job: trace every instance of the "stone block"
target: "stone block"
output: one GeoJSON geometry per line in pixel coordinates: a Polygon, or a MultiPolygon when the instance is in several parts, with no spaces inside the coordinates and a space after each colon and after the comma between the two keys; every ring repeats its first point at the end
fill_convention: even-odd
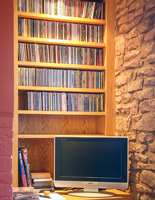
{"type": "Polygon", "coordinates": [[[149,160],[151,163],[155,163],[155,154],[151,153],[149,155],[149,160]]]}
{"type": "Polygon", "coordinates": [[[136,116],[132,116],[132,118],[134,122],[138,122],[142,117],[142,115],[134,115],[136,116]]]}
{"type": "Polygon", "coordinates": [[[138,25],[138,23],[139,25],[142,20],[142,16],[138,16],[136,17],[135,17],[132,23],[132,27],[134,27],[138,25]]]}
{"type": "Polygon", "coordinates": [[[140,8],[144,7],[145,4],[143,0],[139,0],[137,1],[132,3],[129,7],[129,12],[134,11],[140,8]]]}
{"type": "Polygon", "coordinates": [[[129,143],[129,152],[134,153],[136,149],[136,143],[132,141],[129,143]]]}
{"type": "Polygon", "coordinates": [[[150,54],[152,55],[148,55],[146,60],[144,61],[150,64],[154,64],[155,62],[155,54],[150,54]]]}
{"type": "Polygon", "coordinates": [[[129,178],[130,182],[133,182],[138,183],[139,181],[139,172],[133,171],[131,171],[130,174],[129,178]]]}
{"type": "Polygon", "coordinates": [[[136,59],[137,60],[133,60],[129,62],[125,62],[123,66],[124,70],[133,69],[142,67],[142,62],[136,59]]]}
{"type": "Polygon", "coordinates": [[[154,40],[155,36],[155,27],[147,33],[144,38],[145,41],[147,42],[153,40],[154,40]]]}
{"type": "Polygon", "coordinates": [[[143,17],[148,18],[154,19],[155,15],[155,7],[150,10],[145,12],[145,16],[143,17]]]}
{"type": "Polygon", "coordinates": [[[116,4],[116,12],[118,12],[126,8],[127,2],[127,0],[124,0],[120,2],[121,3],[116,4]]]}
{"type": "Polygon", "coordinates": [[[138,105],[137,101],[132,101],[134,102],[131,102],[127,104],[120,104],[116,106],[117,112],[119,113],[134,115],[138,113],[138,105]]]}
{"type": "Polygon", "coordinates": [[[122,103],[127,103],[131,102],[133,98],[132,99],[133,95],[129,93],[125,93],[127,94],[123,94],[121,97],[122,99],[122,103]]]}
{"type": "Polygon", "coordinates": [[[125,54],[126,42],[120,44],[116,46],[115,47],[115,55],[117,56],[122,54],[123,56],[125,54]]]}
{"type": "Polygon", "coordinates": [[[127,2],[127,6],[128,6],[133,2],[135,1],[133,0],[128,0],[127,2]]]}
{"type": "Polygon", "coordinates": [[[134,96],[137,100],[141,101],[149,99],[153,99],[154,97],[154,93],[152,88],[147,88],[145,89],[141,90],[143,91],[137,91],[134,96]]]}
{"type": "Polygon", "coordinates": [[[121,103],[122,98],[120,97],[116,97],[116,103],[119,103],[117,104],[121,103]]]}
{"type": "Polygon", "coordinates": [[[149,78],[145,78],[144,81],[144,86],[155,86],[155,78],[153,77],[149,78]]]}
{"type": "Polygon", "coordinates": [[[129,118],[122,117],[118,116],[117,118],[116,116],[116,130],[123,131],[129,131],[130,126],[131,122],[131,119],[129,118]]]}
{"type": "Polygon", "coordinates": [[[116,84],[118,87],[122,86],[126,84],[132,79],[133,75],[133,71],[126,71],[124,72],[117,77],[116,78],[116,84]]]}
{"type": "Polygon", "coordinates": [[[152,189],[148,188],[150,187],[143,186],[143,192],[149,194],[147,193],[152,193],[152,189]]]}
{"type": "Polygon", "coordinates": [[[127,132],[127,135],[129,138],[130,143],[131,141],[135,141],[136,139],[136,132],[127,132]]]}
{"type": "Polygon", "coordinates": [[[138,134],[137,138],[140,143],[150,142],[154,140],[154,136],[153,133],[140,132],[142,133],[138,134]]]}
{"type": "Polygon", "coordinates": [[[142,113],[143,114],[149,112],[155,112],[155,99],[151,99],[153,100],[149,100],[141,102],[139,106],[141,114],[142,113]]]}
{"type": "Polygon", "coordinates": [[[155,44],[154,46],[154,42],[149,42],[144,45],[143,46],[141,54],[141,58],[145,58],[153,52],[155,44]]]}
{"type": "Polygon", "coordinates": [[[119,26],[119,34],[125,34],[132,30],[133,26],[133,24],[131,23],[129,24],[123,24],[119,26]]]}
{"type": "Polygon", "coordinates": [[[138,35],[138,36],[134,38],[129,40],[127,44],[128,50],[130,51],[131,50],[135,50],[137,48],[142,46],[143,42],[143,35],[138,35]]]}
{"type": "Polygon", "coordinates": [[[131,171],[137,170],[137,161],[132,161],[131,164],[131,171]]]}
{"type": "Polygon", "coordinates": [[[143,193],[143,186],[140,184],[136,184],[136,190],[141,193],[142,191],[143,193]]]}
{"type": "Polygon", "coordinates": [[[140,34],[138,27],[133,27],[133,28],[130,32],[125,35],[126,39],[129,39],[134,38],[140,34]]]}
{"type": "Polygon", "coordinates": [[[135,92],[136,91],[142,90],[143,86],[143,79],[136,79],[135,81],[131,81],[128,85],[128,92],[131,93],[135,92]]]}
{"type": "Polygon", "coordinates": [[[138,153],[143,154],[147,149],[147,145],[139,143],[136,143],[135,151],[138,153]]]}
{"type": "Polygon", "coordinates": [[[154,142],[149,144],[149,150],[153,153],[155,153],[155,140],[154,142]]]}
{"type": "Polygon", "coordinates": [[[155,1],[153,0],[149,0],[146,5],[145,8],[146,12],[147,11],[155,7],[155,1]]]}
{"type": "Polygon", "coordinates": [[[155,131],[155,114],[146,114],[148,115],[143,115],[141,119],[137,122],[134,128],[135,130],[144,131],[148,131],[150,132],[155,131]]]}
{"type": "Polygon", "coordinates": [[[131,159],[139,162],[146,163],[147,163],[148,159],[148,156],[144,155],[140,153],[134,153],[133,155],[132,153],[131,159]]]}
{"type": "Polygon", "coordinates": [[[133,13],[127,13],[127,15],[121,17],[118,21],[118,25],[125,24],[133,20],[135,16],[135,14],[133,13]]]}
{"type": "Polygon", "coordinates": [[[138,28],[140,33],[145,33],[149,31],[147,30],[151,30],[153,27],[154,22],[153,19],[147,18],[149,19],[146,19],[142,21],[141,22],[138,26],[137,28],[138,28]]]}
{"type": "Polygon", "coordinates": [[[134,50],[127,52],[125,56],[124,57],[124,61],[127,62],[125,61],[130,61],[137,57],[140,53],[140,51],[138,50],[134,50]]]}
{"type": "Polygon", "coordinates": [[[121,69],[122,64],[123,66],[124,61],[123,57],[124,58],[121,54],[120,56],[116,56],[115,63],[115,69],[117,70],[121,69]]]}
{"type": "Polygon", "coordinates": [[[143,7],[138,9],[135,11],[135,17],[138,16],[142,15],[144,11],[144,8],[143,7]]]}
{"type": "Polygon", "coordinates": [[[137,73],[138,76],[147,76],[148,77],[155,76],[155,64],[153,65],[148,65],[139,69],[137,73]]]}
{"type": "Polygon", "coordinates": [[[154,200],[152,199],[147,195],[142,195],[140,198],[140,200],[154,200]]]}
{"type": "Polygon", "coordinates": [[[141,177],[141,181],[146,184],[150,186],[150,187],[154,187],[155,189],[155,173],[154,173],[150,171],[144,170],[143,172],[142,170],[141,177]]]}
{"type": "Polygon", "coordinates": [[[137,163],[137,169],[144,170],[153,170],[154,172],[155,169],[155,165],[153,164],[147,164],[141,163],[137,163]]]}
{"type": "Polygon", "coordinates": [[[128,13],[128,8],[124,8],[124,9],[117,13],[116,18],[117,19],[118,19],[127,13],[128,13]]]}
{"type": "Polygon", "coordinates": [[[115,76],[116,78],[119,74],[120,76],[121,71],[122,70],[115,70],[115,76]]]}

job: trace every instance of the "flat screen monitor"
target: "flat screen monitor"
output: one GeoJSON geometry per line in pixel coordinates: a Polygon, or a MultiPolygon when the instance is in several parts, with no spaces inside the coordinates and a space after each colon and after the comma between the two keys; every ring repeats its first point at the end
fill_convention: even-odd
{"type": "MultiPolygon", "coordinates": [[[[99,189],[126,189],[128,186],[128,137],[118,137],[112,136],[108,137],[104,136],[95,137],[69,136],[56,136],[54,140],[55,140],[54,165],[54,181],[55,187],[61,187],[84,188],[84,191],[95,191],[99,189]]],[[[92,195],[92,193],[89,194],[92,195]]]]}

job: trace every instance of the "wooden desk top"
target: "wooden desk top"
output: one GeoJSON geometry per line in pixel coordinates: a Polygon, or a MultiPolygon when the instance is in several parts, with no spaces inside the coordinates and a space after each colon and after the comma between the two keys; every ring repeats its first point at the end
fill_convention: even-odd
{"type": "Polygon", "coordinates": [[[99,198],[95,198],[83,197],[79,197],[68,195],[67,194],[68,191],[58,190],[54,191],[60,194],[62,196],[66,198],[66,200],[118,200],[116,199],[121,200],[134,200],[134,196],[128,193],[126,193],[122,191],[114,189],[110,189],[105,191],[113,193],[116,195],[112,197],[99,198]]]}

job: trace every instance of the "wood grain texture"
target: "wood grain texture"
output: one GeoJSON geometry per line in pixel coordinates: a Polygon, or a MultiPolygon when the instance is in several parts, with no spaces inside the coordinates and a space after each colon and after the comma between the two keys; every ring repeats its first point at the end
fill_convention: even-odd
{"type": "Polygon", "coordinates": [[[61,115],[63,116],[51,115],[20,115],[19,118],[19,134],[82,134],[80,135],[87,134],[99,134],[96,130],[97,116],[69,116],[71,115],[67,116],[61,115]]]}
{"type": "Polygon", "coordinates": [[[54,168],[54,139],[49,139],[50,138],[46,139],[19,139],[19,146],[22,147],[26,147],[28,151],[28,156],[30,165],[30,169],[33,170],[42,170],[49,171],[53,178],[54,168]]]}

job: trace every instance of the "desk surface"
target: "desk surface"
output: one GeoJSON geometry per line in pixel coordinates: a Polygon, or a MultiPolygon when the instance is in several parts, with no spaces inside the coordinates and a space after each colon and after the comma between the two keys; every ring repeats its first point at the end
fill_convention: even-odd
{"type": "Polygon", "coordinates": [[[134,199],[133,195],[129,194],[119,190],[113,189],[109,189],[111,190],[107,190],[105,191],[113,193],[116,195],[112,197],[99,198],[95,198],[83,197],[79,197],[68,195],[67,194],[68,191],[58,190],[54,191],[60,194],[62,196],[66,198],[66,200],[103,200],[101,199],[106,200],[118,200],[116,199],[120,200],[118,199],[125,200],[134,200],[134,199]]]}

